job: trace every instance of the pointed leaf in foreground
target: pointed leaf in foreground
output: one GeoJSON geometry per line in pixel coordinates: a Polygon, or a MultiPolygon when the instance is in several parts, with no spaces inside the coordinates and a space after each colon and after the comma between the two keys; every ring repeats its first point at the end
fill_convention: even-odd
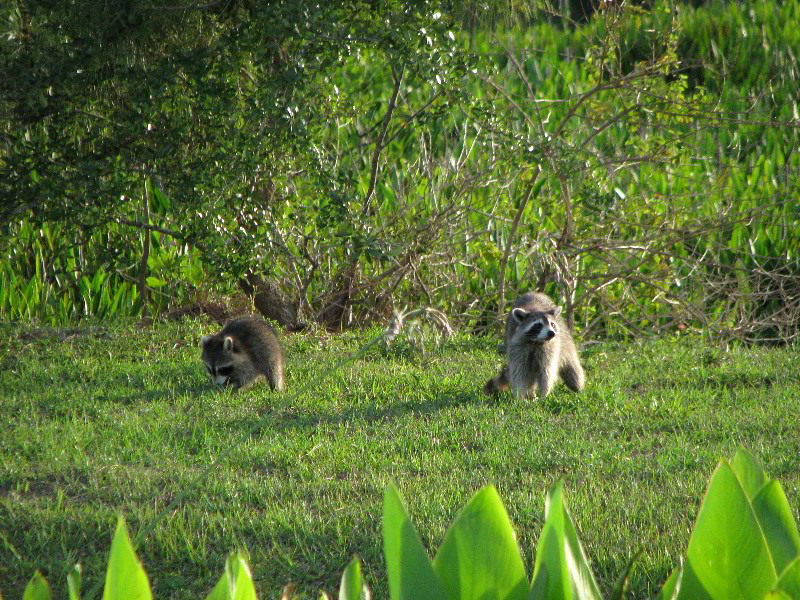
{"type": "Polygon", "coordinates": [[[547,598],[549,600],[570,600],[574,598],[582,600],[598,600],[602,598],[579,540],[575,528],[565,504],[563,496],[563,480],[559,480],[551,488],[546,496],[545,511],[545,524],[538,543],[533,577],[529,599],[547,598]]]}
{"type": "Polygon", "coordinates": [[[361,566],[359,559],[354,557],[344,571],[341,580],[339,594],[339,600],[360,600],[362,589],[361,566]]]}
{"type": "Polygon", "coordinates": [[[750,503],[739,480],[726,460],[721,460],[713,475],[699,511],[687,550],[687,564],[696,576],[696,580],[689,579],[685,570],[679,598],[702,598],[706,594],[714,600],[728,600],[760,598],[770,591],[778,579],[764,538],[750,503]]]}
{"type": "Polygon", "coordinates": [[[69,600],[80,600],[81,575],[82,571],[80,564],[75,564],[69,573],[67,579],[69,600]]]}
{"type": "Polygon", "coordinates": [[[675,568],[667,580],[659,593],[658,600],[677,600],[680,591],[683,575],[683,563],[682,559],[680,565],[675,568]]]}
{"type": "Polygon", "coordinates": [[[480,490],[460,512],[449,528],[433,562],[433,568],[447,591],[448,597],[453,600],[489,600],[493,599],[514,600],[526,600],[528,591],[526,575],[514,533],[506,511],[494,487],[486,486],[480,490]]]}
{"type": "Polygon", "coordinates": [[[672,599],[691,600],[714,600],[699,579],[690,561],[686,561],[682,566],[682,571],[680,577],[679,586],[676,590],[676,594],[673,594],[672,599]]]}
{"type": "Polygon", "coordinates": [[[749,500],[752,500],[767,483],[769,479],[766,473],[760,463],[753,454],[743,448],[739,448],[730,462],[730,466],[739,481],[749,500]]]}
{"type": "Polygon", "coordinates": [[[147,576],[133,549],[123,518],[119,517],[115,533],[112,542],[108,568],[106,574],[103,600],[128,600],[132,598],[139,600],[150,600],[152,596],[147,576]]]}
{"type": "Polygon", "coordinates": [[[442,584],[435,572],[428,556],[411,521],[398,491],[394,485],[390,484],[386,488],[384,496],[383,515],[384,554],[386,562],[390,596],[391,600],[446,600],[448,597],[442,584]]]}
{"type": "Polygon", "coordinates": [[[752,500],[752,506],[764,535],[777,573],[781,573],[788,565],[800,555],[800,536],[788,501],[778,480],[773,479],[763,487],[752,500]]]}
{"type": "Polygon", "coordinates": [[[565,553],[568,566],[568,571],[572,585],[573,598],[584,600],[603,600],[600,592],[590,567],[588,560],[577,535],[577,531],[570,516],[562,496],[562,505],[564,525],[565,545],[565,553]]]}
{"type": "Polygon", "coordinates": [[[255,600],[256,596],[255,590],[247,560],[247,555],[243,552],[231,552],[226,560],[224,572],[205,600],[255,600]]]}
{"type": "Polygon", "coordinates": [[[562,502],[563,481],[559,480],[548,492],[546,497],[545,522],[537,544],[534,569],[529,596],[529,600],[570,600],[572,596],[567,563],[564,553],[564,514],[562,502]]]}
{"type": "Polygon", "coordinates": [[[233,576],[234,585],[233,596],[233,600],[257,600],[255,588],[251,572],[246,557],[243,551],[230,555],[231,568],[230,570],[233,576]]]}
{"type": "Polygon", "coordinates": [[[214,587],[205,599],[208,600],[232,600],[234,587],[233,574],[231,571],[231,558],[233,555],[232,553],[225,561],[225,569],[214,587]]]}
{"type": "Polygon", "coordinates": [[[544,527],[537,546],[534,573],[528,598],[532,600],[571,600],[571,594],[567,567],[563,552],[563,523],[560,527],[561,532],[557,531],[557,526],[551,522],[547,522],[544,527]]]}
{"type": "Polygon", "coordinates": [[[776,585],[774,590],[782,592],[790,598],[796,599],[800,598],[800,557],[798,557],[782,572],[776,585]]]}
{"type": "Polygon", "coordinates": [[[228,561],[226,561],[226,567],[222,575],[212,590],[206,598],[206,600],[232,600],[233,596],[233,588],[232,575],[228,567],[228,561]]]}
{"type": "Polygon", "coordinates": [[[50,600],[52,596],[50,588],[44,576],[37,570],[27,584],[23,593],[23,600],[50,600]]]}

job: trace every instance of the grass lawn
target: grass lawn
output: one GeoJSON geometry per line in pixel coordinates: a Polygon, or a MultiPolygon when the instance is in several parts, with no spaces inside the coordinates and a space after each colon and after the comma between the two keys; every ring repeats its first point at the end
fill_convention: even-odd
{"type": "Polygon", "coordinates": [[[647,598],[656,593],[683,552],[708,479],[720,457],[730,457],[740,444],[750,449],[782,484],[797,520],[800,504],[800,355],[797,348],[736,348],[726,351],[689,337],[624,344],[592,343],[582,350],[587,388],[576,396],[560,383],[545,401],[519,400],[508,395],[490,401],[481,395],[482,385],[500,365],[496,339],[457,337],[424,354],[400,337],[391,347],[373,346],[356,360],[318,380],[317,376],[379,333],[282,335],[287,357],[287,394],[274,394],[265,386],[237,395],[211,387],[200,359],[199,336],[217,329],[207,321],[188,321],[141,329],[131,324],[102,324],[67,330],[0,325],[0,588],[5,598],[18,598],[36,568],[44,570],[58,597],[66,597],[66,573],[76,561],[84,566],[84,594],[103,580],[117,514],[125,515],[132,537],[144,532],[137,549],[157,598],[204,598],[219,577],[229,550],[246,547],[260,598],[277,598],[282,584],[293,580],[301,597],[311,598],[320,587],[336,596],[340,574],[354,554],[360,555],[375,598],[387,598],[381,527],[383,489],[390,480],[398,485],[425,545],[433,555],[455,515],[481,485],[494,482],[509,512],[530,577],[534,549],[544,518],[544,492],[558,477],[565,477],[567,501],[602,591],[607,593],[633,552],[644,550],[633,571],[630,598],[647,598]],[[182,498],[166,515],[161,513],[181,494],[182,498]]]}

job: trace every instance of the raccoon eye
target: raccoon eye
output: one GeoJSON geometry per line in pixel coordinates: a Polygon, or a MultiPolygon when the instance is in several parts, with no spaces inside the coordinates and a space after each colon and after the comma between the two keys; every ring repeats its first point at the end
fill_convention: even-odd
{"type": "Polygon", "coordinates": [[[233,366],[228,366],[222,367],[217,370],[217,373],[222,376],[226,377],[232,375],[233,371],[233,366]]]}
{"type": "Polygon", "coordinates": [[[543,327],[541,323],[536,323],[530,328],[529,333],[530,335],[537,336],[540,332],[542,328],[543,327]]]}

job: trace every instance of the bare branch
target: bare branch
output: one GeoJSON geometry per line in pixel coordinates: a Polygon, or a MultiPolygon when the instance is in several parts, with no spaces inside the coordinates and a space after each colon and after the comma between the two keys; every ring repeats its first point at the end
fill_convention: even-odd
{"type": "Polygon", "coordinates": [[[394,111],[404,72],[404,65],[400,66],[399,72],[393,64],[392,67],[392,76],[395,83],[392,94],[388,102],[387,109],[382,128],[378,138],[375,143],[375,148],[372,159],[371,168],[371,176],[368,190],[364,198],[362,210],[362,215],[366,216],[369,213],[370,205],[376,185],[380,154],[384,146],[384,140],[394,111]]]}

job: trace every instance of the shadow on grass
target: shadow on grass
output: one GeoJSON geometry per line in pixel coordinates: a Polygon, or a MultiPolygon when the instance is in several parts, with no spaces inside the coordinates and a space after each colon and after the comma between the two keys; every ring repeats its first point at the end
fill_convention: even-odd
{"type": "Polygon", "coordinates": [[[330,425],[334,426],[354,422],[378,423],[402,418],[410,414],[427,415],[458,406],[487,404],[479,391],[472,392],[456,391],[452,393],[444,393],[434,398],[421,401],[401,401],[381,409],[374,405],[362,407],[353,407],[340,411],[309,411],[296,408],[287,401],[268,414],[257,417],[234,419],[228,423],[234,427],[250,431],[253,436],[266,431],[272,433],[314,429],[322,425],[330,425]]]}

